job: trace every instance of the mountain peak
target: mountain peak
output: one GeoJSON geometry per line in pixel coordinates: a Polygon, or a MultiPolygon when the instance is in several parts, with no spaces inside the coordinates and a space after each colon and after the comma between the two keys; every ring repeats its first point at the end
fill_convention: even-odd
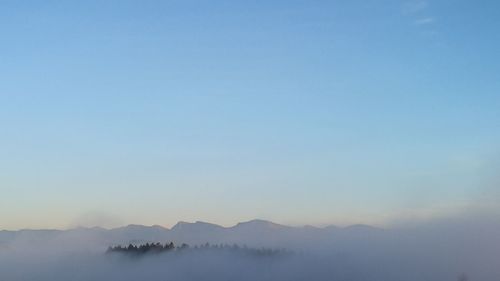
{"type": "Polygon", "coordinates": [[[259,219],[256,219],[248,221],[244,222],[241,222],[234,226],[235,227],[257,227],[276,228],[281,228],[286,227],[288,226],[281,225],[270,221],[259,219]]]}
{"type": "Polygon", "coordinates": [[[362,224],[354,224],[356,225],[351,225],[343,228],[344,230],[353,231],[380,231],[384,229],[378,227],[362,224]]]}
{"type": "Polygon", "coordinates": [[[180,221],[172,227],[172,230],[176,229],[193,228],[212,228],[210,229],[219,228],[223,228],[223,227],[219,225],[201,221],[196,221],[193,223],[182,221],[180,221]]]}
{"type": "Polygon", "coordinates": [[[130,224],[124,227],[120,227],[122,228],[131,229],[139,229],[148,228],[148,226],[141,225],[137,224],[130,224]]]}
{"type": "Polygon", "coordinates": [[[328,230],[337,230],[341,228],[335,225],[328,225],[324,227],[323,228],[323,229],[328,230]]]}

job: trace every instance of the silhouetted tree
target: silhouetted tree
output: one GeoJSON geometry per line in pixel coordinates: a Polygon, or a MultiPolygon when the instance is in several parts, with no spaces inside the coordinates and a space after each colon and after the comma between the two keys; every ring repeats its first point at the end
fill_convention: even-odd
{"type": "MultiPolygon", "coordinates": [[[[283,249],[276,249],[264,248],[258,249],[248,248],[247,246],[241,247],[236,244],[230,246],[226,244],[218,244],[211,245],[208,243],[190,248],[189,244],[184,243],[177,247],[171,242],[164,245],[160,243],[149,243],[138,245],[130,244],[124,248],[120,245],[108,247],[106,253],[121,253],[139,256],[149,253],[161,253],[171,251],[219,251],[232,252],[249,256],[262,257],[284,255],[291,253],[283,249]]],[[[459,281],[467,281],[467,277],[460,277],[459,281]]]]}

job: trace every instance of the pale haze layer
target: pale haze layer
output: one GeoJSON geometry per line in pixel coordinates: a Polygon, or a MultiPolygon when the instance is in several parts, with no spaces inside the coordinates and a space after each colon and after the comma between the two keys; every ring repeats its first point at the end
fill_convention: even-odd
{"type": "Polygon", "coordinates": [[[287,224],[382,224],[408,218],[422,219],[473,210],[497,210],[500,161],[500,62],[499,3],[492,1],[388,1],[87,1],[83,2],[29,1],[1,1],[0,6],[0,229],[39,228],[61,228],[98,225],[109,227],[132,223],[172,225],[179,220],[202,220],[227,225],[259,217],[287,224]]]}

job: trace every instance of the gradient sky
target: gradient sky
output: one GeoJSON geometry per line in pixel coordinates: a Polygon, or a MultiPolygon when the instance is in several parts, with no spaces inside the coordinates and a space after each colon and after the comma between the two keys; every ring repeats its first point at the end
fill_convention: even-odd
{"type": "Polygon", "coordinates": [[[371,223],[379,225],[398,218],[433,216],[487,203],[499,186],[500,150],[500,1],[378,1],[165,1],[0,1],[0,229],[65,227],[100,225],[108,227],[132,223],[171,225],[180,220],[203,220],[227,225],[259,217],[287,224],[371,223]]]}

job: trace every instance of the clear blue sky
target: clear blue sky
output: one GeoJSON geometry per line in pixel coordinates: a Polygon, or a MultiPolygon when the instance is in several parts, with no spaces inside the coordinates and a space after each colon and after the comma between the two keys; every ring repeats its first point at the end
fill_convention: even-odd
{"type": "Polygon", "coordinates": [[[374,1],[303,1],[0,1],[0,227],[9,229],[90,225],[112,226],[131,223],[173,225],[178,220],[203,220],[229,225],[242,220],[261,218],[292,224],[365,223],[382,224],[398,218],[432,216],[479,204],[497,188],[500,148],[500,3],[496,1],[374,1]]]}

